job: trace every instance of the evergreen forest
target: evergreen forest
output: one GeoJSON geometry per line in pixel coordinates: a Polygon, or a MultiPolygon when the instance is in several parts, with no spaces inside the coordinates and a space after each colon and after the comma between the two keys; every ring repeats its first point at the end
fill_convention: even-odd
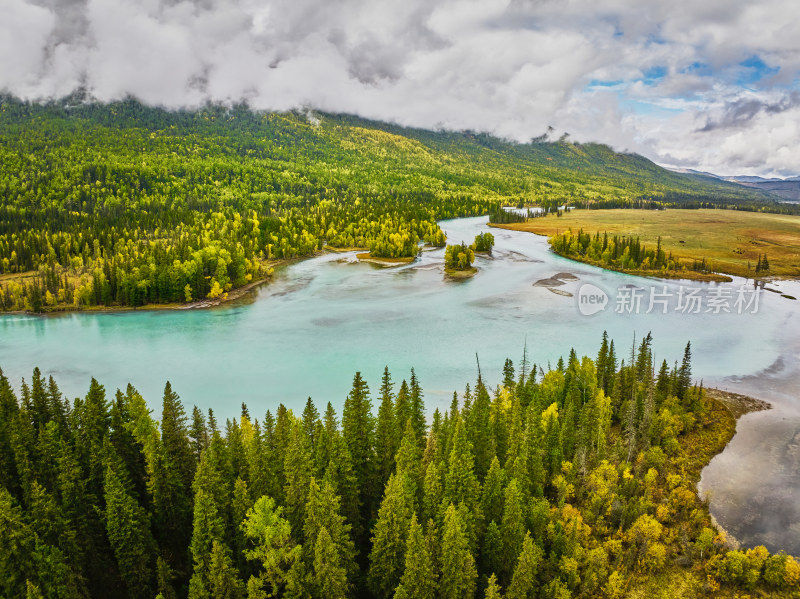
{"type": "Polygon", "coordinates": [[[0,596],[36,598],[289,598],[468,599],[799,596],[800,565],[787,554],[771,554],[763,547],[731,550],[694,489],[701,468],[732,438],[734,416],[692,381],[690,345],[674,365],[654,359],[650,334],[625,353],[604,335],[597,356],[580,358],[573,350],[553,368],[530,364],[526,350],[518,365],[506,359],[499,384],[490,389],[481,375],[454,397],[448,410],[426,415],[424,392],[415,373],[398,383],[387,369],[372,390],[358,372],[340,412],[310,400],[296,413],[281,405],[263,414],[251,414],[245,403],[232,415],[187,408],[167,382],[158,422],[134,387],[110,393],[94,378],[85,396],[70,400],[37,369],[18,389],[0,372],[0,596]]]}
{"type": "Polygon", "coordinates": [[[713,206],[755,210],[786,210],[773,196],[730,183],[698,179],[665,170],[638,155],[614,153],[608,146],[536,139],[527,144],[514,144],[484,134],[418,131],[346,116],[310,112],[260,113],[241,106],[175,111],[147,107],[133,100],[100,105],[76,95],[51,104],[33,104],[0,95],[0,311],[42,311],[179,304],[202,300],[221,302],[230,292],[264,280],[281,261],[310,255],[327,247],[368,249],[374,258],[414,257],[422,243],[442,247],[447,243],[437,220],[491,214],[494,220],[513,218],[502,206],[619,206],[648,208],[713,206]]]}

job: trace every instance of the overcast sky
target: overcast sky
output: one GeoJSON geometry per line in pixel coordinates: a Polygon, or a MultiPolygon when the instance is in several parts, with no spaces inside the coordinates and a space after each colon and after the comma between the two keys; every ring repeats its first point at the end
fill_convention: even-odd
{"type": "Polygon", "coordinates": [[[298,107],[349,113],[418,127],[481,130],[523,142],[542,134],[550,126],[577,141],[598,141],[642,154],[664,165],[696,168],[722,174],[798,175],[800,171],[800,0],[28,0],[0,0],[0,90],[31,99],[60,97],[82,86],[102,102],[132,95],[146,103],[174,107],[245,100],[255,109],[283,110],[298,107]]]}

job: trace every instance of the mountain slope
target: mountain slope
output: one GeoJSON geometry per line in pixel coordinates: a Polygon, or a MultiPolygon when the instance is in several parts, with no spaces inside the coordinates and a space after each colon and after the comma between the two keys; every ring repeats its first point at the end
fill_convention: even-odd
{"type": "Polygon", "coordinates": [[[66,101],[44,106],[0,97],[0,309],[40,309],[44,306],[131,305],[213,299],[265,276],[269,261],[307,255],[325,246],[368,248],[374,256],[392,258],[415,255],[419,240],[440,246],[446,242],[436,220],[494,212],[503,204],[577,205],[598,207],[733,206],[755,210],[782,210],[771,195],[734,184],[671,173],[638,155],[616,153],[604,145],[561,142],[510,143],[484,134],[422,131],[347,116],[305,113],[256,113],[241,107],[172,112],[127,101],[106,105],[66,101]]]}
{"type": "Polygon", "coordinates": [[[737,181],[740,185],[761,191],[769,193],[784,200],[794,202],[800,202],[800,180],[794,179],[771,179],[769,180],[763,179],[760,181],[745,181],[741,180],[737,181]]]}

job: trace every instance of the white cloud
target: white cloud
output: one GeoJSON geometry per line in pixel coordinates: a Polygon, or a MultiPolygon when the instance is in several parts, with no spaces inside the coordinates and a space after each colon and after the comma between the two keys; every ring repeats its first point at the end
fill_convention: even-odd
{"type": "Polygon", "coordinates": [[[255,108],[282,110],[300,106],[344,112],[421,127],[483,130],[523,141],[542,133],[551,125],[579,140],[600,141],[642,153],[658,161],[727,172],[797,173],[792,157],[800,155],[795,96],[800,72],[800,7],[795,0],[672,0],[425,0],[151,0],[0,0],[0,89],[31,99],[62,96],[82,85],[101,101],[133,95],[148,103],[174,107],[246,100],[255,108]],[[739,63],[756,56],[773,71],[748,79],[739,63]],[[614,84],[608,87],[590,85],[594,80],[614,84]]]}

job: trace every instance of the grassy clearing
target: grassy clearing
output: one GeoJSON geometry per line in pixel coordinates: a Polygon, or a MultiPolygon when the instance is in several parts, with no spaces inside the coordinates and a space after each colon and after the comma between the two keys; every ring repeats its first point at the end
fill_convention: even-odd
{"type": "Polygon", "coordinates": [[[727,210],[664,210],[660,211],[625,209],[612,210],[572,210],[561,217],[549,216],[530,220],[524,223],[501,225],[505,228],[550,236],[571,229],[576,232],[581,229],[592,234],[596,232],[613,234],[638,236],[645,245],[654,247],[660,235],[664,250],[683,260],[710,260],[715,271],[743,277],[753,277],[759,256],[766,254],[771,266],[767,276],[779,278],[800,278],[800,217],[795,216],[727,210]]]}
{"type": "Polygon", "coordinates": [[[474,276],[478,271],[477,267],[472,266],[467,269],[456,269],[445,267],[445,276],[450,278],[459,280],[464,279],[468,279],[474,276]]]}

